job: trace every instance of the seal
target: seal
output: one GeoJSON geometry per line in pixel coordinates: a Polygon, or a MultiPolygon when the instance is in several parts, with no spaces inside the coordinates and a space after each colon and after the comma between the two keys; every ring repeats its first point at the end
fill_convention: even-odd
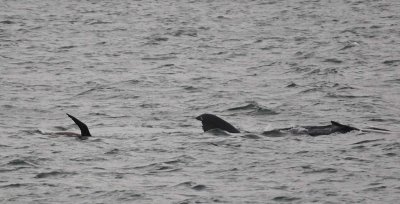
{"type": "Polygon", "coordinates": [[[87,125],[79,120],[73,116],[67,113],[66,113],[68,117],[70,117],[79,128],[81,132],[81,134],[76,133],[72,132],[57,132],[52,134],[68,136],[72,137],[76,137],[79,139],[83,140],[87,139],[87,138],[92,136],[87,125]]]}
{"type": "Polygon", "coordinates": [[[232,133],[240,133],[240,131],[232,125],[224,120],[215,115],[211,114],[203,114],[201,115],[196,117],[196,119],[202,122],[202,127],[204,131],[204,132],[208,131],[212,129],[219,129],[232,133]]]}

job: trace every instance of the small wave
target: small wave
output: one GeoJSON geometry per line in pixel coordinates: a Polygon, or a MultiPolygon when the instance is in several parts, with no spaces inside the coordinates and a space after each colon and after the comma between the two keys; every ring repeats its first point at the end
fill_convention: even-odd
{"type": "Polygon", "coordinates": [[[285,87],[287,88],[291,88],[299,86],[296,84],[297,83],[292,82],[290,84],[285,87]]]}
{"type": "Polygon", "coordinates": [[[351,144],[353,145],[357,145],[367,143],[379,141],[383,141],[386,139],[375,139],[373,140],[364,140],[351,144]]]}
{"type": "Polygon", "coordinates": [[[1,24],[13,24],[16,23],[10,20],[3,20],[5,21],[0,21],[1,24]]]}
{"type": "Polygon", "coordinates": [[[213,196],[209,198],[201,197],[194,197],[177,202],[177,204],[183,204],[206,203],[231,203],[225,200],[221,197],[215,197],[213,196]]]}
{"type": "Polygon", "coordinates": [[[6,164],[8,165],[12,165],[23,166],[34,166],[36,167],[37,165],[27,161],[20,159],[15,159],[10,161],[6,164]]]}
{"type": "Polygon", "coordinates": [[[73,175],[77,173],[72,172],[56,171],[52,171],[50,172],[43,172],[38,174],[33,178],[40,178],[57,177],[64,177],[69,175],[73,175]]]}
{"type": "Polygon", "coordinates": [[[76,96],[80,96],[85,95],[92,92],[103,88],[103,87],[100,86],[100,87],[91,88],[91,89],[78,93],[76,96]]]}
{"type": "Polygon", "coordinates": [[[105,24],[111,24],[112,22],[97,20],[89,20],[85,22],[86,24],[90,25],[105,24]]]}
{"type": "Polygon", "coordinates": [[[353,161],[363,162],[368,163],[372,162],[373,161],[358,158],[354,157],[345,157],[344,160],[353,161]]]}
{"type": "Polygon", "coordinates": [[[1,106],[5,109],[10,109],[15,108],[15,106],[7,104],[1,106]]]}
{"type": "Polygon", "coordinates": [[[111,150],[104,153],[105,154],[112,155],[117,154],[121,151],[119,149],[115,148],[111,150]]]}
{"type": "Polygon", "coordinates": [[[152,169],[154,170],[148,171],[151,173],[166,172],[172,172],[180,170],[180,168],[175,168],[171,166],[167,166],[162,165],[158,166],[159,167],[152,169]]]}
{"type": "Polygon", "coordinates": [[[135,167],[133,168],[138,169],[142,169],[147,171],[147,173],[151,174],[163,172],[173,172],[181,170],[181,167],[178,167],[182,165],[182,164],[185,165],[191,161],[195,160],[194,159],[193,157],[192,157],[184,155],[177,157],[172,159],[172,160],[161,162],[153,163],[146,165],[135,167]]]}
{"type": "Polygon", "coordinates": [[[22,187],[29,186],[29,184],[23,183],[12,183],[14,184],[9,184],[0,186],[0,188],[17,188],[22,187]]]}
{"type": "Polygon", "coordinates": [[[337,173],[338,171],[336,169],[332,168],[328,168],[314,169],[308,170],[311,168],[305,168],[307,169],[304,173],[308,174],[315,173],[337,173]]]}
{"type": "Polygon", "coordinates": [[[187,36],[192,37],[197,37],[198,33],[198,31],[194,28],[180,28],[182,29],[177,29],[177,30],[170,33],[169,34],[175,37],[187,36]]]}
{"type": "Polygon", "coordinates": [[[171,53],[167,54],[157,54],[153,56],[150,56],[142,57],[141,60],[148,61],[154,61],[159,60],[161,61],[166,60],[175,59],[177,58],[176,53],[171,53]]]}
{"type": "Polygon", "coordinates": [[[209,134],[217,136],[229,136],[231,135],[227,132],[223,130],[216,128],[217,129],[212,129],[205,132],[207,134],[209,134]]]}
{"type": "Polygon", "coordinates": [[[380,191],[387,188],[386,186],[375,186],[377,187],[372,187],[364,189],[363,191],[374,191],[372,192],[380,191]]]}
{"type": "Polygon", "coordinates": [[[395,143],[386,144],[383,149],[384,150],[396,150],[400,149],[400,143],[398,142],[393,142],[395,143]]]}
{"type": "Polygon", "coordinates": [[[265,107],[263,107],[256,102],[248,102],[248,104],[241,106],[236,107],[227,109],[229,111],[244,111],[248,113],[248,114],[257,115],[277,115],[278,113],[272,110],[265,107]]]}
{"type": "Polygon", "coordinates": [[[197,92],[201,91],[201,88],[195,87],[196,86],[187,85],[185,86],[182,87],[182,88],[187,91],[193,93],[193,92],[197,92]]]}
{"type": "Polygon", "coordinates": [[[343,61],[335,58],[330,58],[326,59],[322,62],[325,62],[337,64],[343,63],[343,61]]]}
{"type": "Polygon", "coordinates": [[[197,184],[197,183],[190,181],[186,181],[188,182],[185,182],[175,185],[175,187],[179,187],[182,186],[193,189],[194,190],[200,191],[205,189],[207,188],[206,185],[201,184],[197,184]]]}
{"type": "Polygon", "coordinates": [[[352,147],[352,149],[363,149],[367,148],[363,145],[359,145],[352,147]]]}
{"type": "Polygon", "coordinates": [[[181,156],[176,157],[171,160],[164,162],[164,163],[168,164],[183,163],[188,163],[196,160],[196,159],[190,156],[185,155],[181,155],[181,156]]]}
{"type": "Polygon", "coordinates": [[[274,129],[276,130],[271,130],[265,131],[261,134],[268,137],[282,137],[287,135],[289,133],[280,130],[278,129],[274,129]]]}
{"type": "Polygon", "coordinates": [[[389,65],[395,65],[400,64],[400,60],[386,60],[382,62],[384,63],[382,64],[389,65]]]}
{"type": "Polygon", "coordinates": [[[26,133],[30,135],[39,134],[46,134],[44,132],[38,129],[34,129],[36,130],[24,130],[20,131],[26,133]]]}
{"type": "Polygon", "coordinates": [[[323,75],[337,74],[338,72],[339,71],[335,68],[328,68],[322,69],[316,68],[318,69],[314,69],[308,73],[307,74],[323,75]]]}
{"type": "Polygon", "coordinates": [[[279,202],[290,202],[302,199],[297,197],[283,196],[277,196],[279,197],[274,197],[272,200],[279,202]]]}
{"type": "Polygon", "coordinates": [[[249,139],[260,139],[261,137],[257,135],[253,134],[246,134],[242,136],[241,137],[249,139]]]}
{"type": "Polygon", "coordinates": [[[397,154],[392,152],[387,153],[385,155],[389,157],[393,157],[398,155],[397,154]]]}
{"type": "Polygon", "coordinates": [[[54,126],[55,129],[59,131],[67,131],[68,129],[68,128],[61,126],[54,126]]]}
{"type": "Polygon", "coordinates": [[[96,197],[103,197],[108,199],[111,198],[115,199],[119,201],[133,201],[138,199],[144,196],[144,195],[138,193],[132,190],[114,190],[110,191],[95,191],[94,194],[96,194],[96,197]]]}
{"type": "Polygon", "coordinates": [[[151,35],[153,36],[146,37],[147,42],[144,44],[149,45],[157,45],[161,43],[161,42],[165,42],[169,40],[169,38],[167,37],[162,36],[158,35],[151,35]]]}
{"type": "Polygon", "coordinates": [[[345,46],[344,44],[344,47],[340,49],[340,51],[352,48],[353,47],[359,46],[359,43],[357,42],[347,42],[345,46]]]}
{"type": "Polygon", "coordinates": [[[326,97],[331,98],[346,98],[350,99],[357,98],[369,98],[372,96],[364,96],[348,95],[341,95],[333,93],[328,93],[327,92],[326,97]]]}
{"type": "Polygon", "coordinates": [[[385,82],[389,83],[400,84],[400,78],[395,79],[387,80],[385,82]]]}
{"type": "Polygon", "coordinates": [[[58,48],[61,50],[67,50],[77,47],[73,45],[69,45],[71,46],[62,46],[58,48]]]}

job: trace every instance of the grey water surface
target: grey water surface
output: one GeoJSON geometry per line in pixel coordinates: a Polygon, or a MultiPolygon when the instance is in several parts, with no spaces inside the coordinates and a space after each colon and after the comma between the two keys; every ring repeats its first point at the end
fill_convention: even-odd
{"type": "Polygon", "coordinates": [[[0,0],[0,203],[333,203],[398,203],[400,198],[400,5],[399,0],[293,0],[210,0],[206,1],[178,0],[152,1],[114,0],[0,0]],[[269,137],[258,134],[264,130],[301,125],[327,125],[332,120],[360,128],[372,126],[392,130],[390,134],[353,132],[316,137],[301,135],[269,137]],[[247,133],[223,135],[202,132],[201,124],[195,117],[203,113],[215,113],[247,133]],[[84,141],[46,134],[59,131],[80,131],[65,113],[74,115],[88,125],[94,137],[84,141]]]}

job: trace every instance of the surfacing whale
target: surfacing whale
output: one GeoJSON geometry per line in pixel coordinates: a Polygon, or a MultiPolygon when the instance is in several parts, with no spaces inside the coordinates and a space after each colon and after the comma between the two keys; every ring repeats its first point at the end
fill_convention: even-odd
{"type": "Polygon", "coordinates": [[[79,128],[81,132],[81,134],[76,133],[72,132],[57,132],[52,134],[61,135],[74,137],[78,137],[76,138],[83,140],[87,139],[87,138],[92,136],[86,124],[82,122],[73,116],[67,113],[67,116],[71,118],[79,128]]]}
{"type": "Polygon", "coordinates": [[[266,135],[273,135],[277,133],[281,133],[282,134],[286,133],[295,134],[306,134],[312,136],[329,135],[335,133],[342,133],[342,134],[350,132],[355,130],[360,131],[360,129],[346,125],[340,124],[339,122],[331,121],[331,125],[319,126],[305,126],[286,128],[272,130],[268,131],[265,131],[261,134],[266,135]]]}
{"type": "MultiPolygon", "coordinates": [[[[344,125],[332,120],[330,125],[320,126],[302,126],[298,128],[287,128],[277,129],[269,131],[262,132],[263,135],[284,134],[285,132],[293,134],[306,134],[312,136],[328,135],[334,133],[345,133],[356,130],[360,131],[360,129],[346,125],[344,125]]],[[[203,130],[206,132],[212,129],[220,129],[232,133],[240,133],[240,131],[236,128],[224,120],[215,115],[211,114],[203,114],[195,118],[201,121],[203,126],[203,130]]]]}
{"type": "Polygon", "coordinates": [[[201,115],[196,117],[196,119],[202,122],[202,127],[204,131],[205,132],[212,129],[219,129],[232,133],[240,133],[240,131],[229,123],[222,119],[212,114],[203,114],[201,115]]]}

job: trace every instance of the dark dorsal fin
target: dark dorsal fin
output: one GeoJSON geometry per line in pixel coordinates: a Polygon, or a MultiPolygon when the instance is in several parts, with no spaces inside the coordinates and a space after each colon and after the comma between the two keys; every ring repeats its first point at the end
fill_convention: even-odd
{"type": "Polygon", "coordinates": [[[360,130],[357,128],[346,125],[344,125],[334,121],[331,121],[331,123],[332,125],[340,127],[345,129],[349,131],[354,130],[360,130]]]}
{"type": "Polygon", "coordinates": [[[77,124],[81,131],[81,136],[91,136],[91,135],[87,126],[87,125],[82,122],[73,116],[68,114],[67,112],[67,115],[77,124]]]}
{"type": "Polygon", "coordinates": [[[337,126],[346,126],[344,125],[343,125],[335,121],[331,121],[331,124],[337,126]]]}
{"type": "Polygon", "coordinates": [[[233,126],[231,124],[215,115],[211,114],[203,114],[195,118],[197,119],[201,121],[202,121],[203,126],[203,130],[206,131],[217,128],[231,133],[240,133],[240,131],[233,126]]]}

